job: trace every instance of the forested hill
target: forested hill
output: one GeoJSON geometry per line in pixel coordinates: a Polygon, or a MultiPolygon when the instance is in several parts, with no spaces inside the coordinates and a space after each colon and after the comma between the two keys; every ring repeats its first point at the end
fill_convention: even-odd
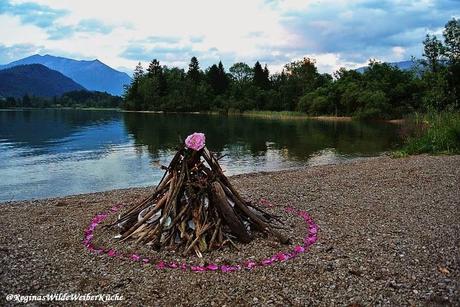
{"type": "Polygon", "coordinates": [[[79,60],[49,55],[40,55],[36,54],[10,63],[5,65],[0,65],[0,69],[5,69],[20,65],[35,64],[42,64],[50,69],[58,71],[91,91],[107,92],[111,94],[120,96],[123,94],[124,88],[123,87],[131,82],[131,78],[126,73],[118,71],[112,68],[98,60],[79,60]]]}
{"type": "Polygon", "coordinates": [[[13,97],[18,98],[27,95],[43,97],[50,97],[59,96],[70,91],[85,90],[85,88],[71,79],[56,71],[52,70],[41,64],[31,64],[29,65],[22,65],[2,70],[0,70],[0,96],[5,97],[13,97]]]}

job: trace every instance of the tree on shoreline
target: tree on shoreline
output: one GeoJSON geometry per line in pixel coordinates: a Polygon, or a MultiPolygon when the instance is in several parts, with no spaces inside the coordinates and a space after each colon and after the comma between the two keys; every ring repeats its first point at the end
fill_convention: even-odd
{"type": "Polygon", "coordinates": [[[425,59],[421,63],[427,68],[419,72],[405,71],[391,65],[371,60],[363,73],[342,68],[332,75],[319,73],[314,59],[305,58],[286,64],[280,73],[270,74],[267,66],[257,61],[252,68],[247,63],[239,62],[232,65],[227,74],[222,63],[213,64],[203,72],[196,57],[192,57],[186,72],[179,68],[161,67],[156,59],[152,61],[145,74],[140,64],[136,67],[134,77],[124,96],[124,108],[137,110],[189,111],[241,112],[249,110],[290,111],[297,111],[312,115],[354,116],[362,119],[400,117],[405,114],[416,111],[439,110],[458,110],[460,106],[460,21],[455,18],[447,22],[443,33],[444,41],[440,41],[436,36],[428,34],[423,41],[425,59]]]}

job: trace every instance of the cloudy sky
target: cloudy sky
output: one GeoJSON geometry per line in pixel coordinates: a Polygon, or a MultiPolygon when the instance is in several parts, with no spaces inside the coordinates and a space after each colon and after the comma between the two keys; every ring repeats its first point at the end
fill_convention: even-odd
{"type": "Polygon", "coordinates": [[[56,55],[78,59],[98,59],[115,68],[131,71],[138,61],[145,63],[156,57],[164,65],[186,67],[192,56],[197,56],[203,69],[221,59],[226,67],[237,61],[244,61],[251,65],[257,60],[267,64],[272,71],[278,71],[287,62],[307,56],[315,58],[320,72],[332,72],[340,67],[354,68],[363,65],[371,58],[386,61],[398,61],[422,54],[422,41],[426,33],[441,33],[445,23],[453,17],[459,17],[460,0],[277,0],[205,0],[187,1],[169,0],[165,1],[143,0],[118,1],[98,0],[0,0],[0,65],[35,53],[56,55]]]}

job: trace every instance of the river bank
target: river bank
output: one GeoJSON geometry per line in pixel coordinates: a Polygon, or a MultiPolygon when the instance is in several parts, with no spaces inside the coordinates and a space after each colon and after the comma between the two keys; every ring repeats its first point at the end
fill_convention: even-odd
{"type": "MultiPolygon", "coordinates": [[[[111,294],[120,293],[124,298],[120,305],[224,305],[345,305],[349,304],[372,305],[404,305],[449,304],[456,305],[460,303],[459,239],[460,227],[460,156],[412,156],[401,159],[381,157],[344,164],[313,167],[298,170],[233,176],[231,180],[246,198],[255,201],[265,197],[276,207],[290,206],[307,211],[319,226],[318,241],[307,252],[294,259],[268,267],[229,273],[213,272],[194,273],[177,270],[156,270],[154,265],[146,265],[89,253],[82,244],[83,232],[97,213],[108,210],[116,203],[134,203],[146,196],[152,188],[127,189],[41,200],[4,203],[0,205],[2,220],[0,236],[1,272],[0,300],[4,306],[6,294],[43,295],[50,293],[111,294]]],[[[286,216],[289,227],[295,228],[303,222],[293,217],[286,216]]],[[[99,228],[94,235],[109,242],[113,234],[107,235],[99,228]]],[[[238,258],[238,251],[225,254],[238,258]]],[[[259,244],[269,244],[264,240],[259,244]]]]}

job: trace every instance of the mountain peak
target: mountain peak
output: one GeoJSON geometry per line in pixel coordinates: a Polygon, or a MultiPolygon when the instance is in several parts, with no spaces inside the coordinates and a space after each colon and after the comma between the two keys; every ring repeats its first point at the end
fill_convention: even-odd
{"type": "MultiPolygon", "coordinates": [[[[384,62],[389,65],[397,68],[401,70],[409,70],[413,68],[414,66],[414,62],[411,60],[404,60],[406,61],[392,62],[384,62]]],[[[364,73],[368,68],[368,66],[363,66],[365,67],[360,67],[354,70],[360,73],[364,73]]]]}
{"type": "Polygon", "coordinates": [[[128,84],[132,81],[128,74],[116,70],[103,63],[99,59],[89,60],[77,60],[63,57],[59,57],[48,54],[42,55],[36,54],[13,62],[6,65],[0,66],[0,70],[20,65],[29,64],[41,64],[51,69],[59,72],[72,79],[89,90],[104,92],[107,92],[113,95],[121,95],[124,91],[124,85],[128,84]]]}

